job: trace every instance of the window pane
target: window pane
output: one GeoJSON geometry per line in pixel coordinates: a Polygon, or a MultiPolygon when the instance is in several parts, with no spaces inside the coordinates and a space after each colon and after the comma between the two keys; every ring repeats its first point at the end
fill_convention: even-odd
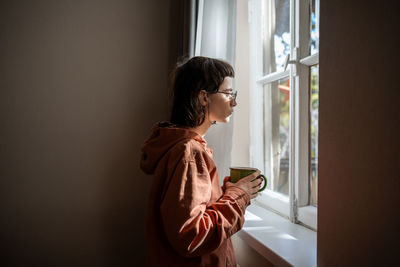
{"type": "Polygon", "coordinates": [[[319,50],[319,0],[310,0],[310,44],[309,51],[311,55],[317,53],[319,50]]]}
{"type": "Polygon", "coordinates": [[[265,171],[268,177],[268,189],[287,195],[289,194],[289,164],[290,142],[289,133],[290,135],[290,92],[289,77],[264,85],[264,101],[265,135],[265,160],[265,171]]]}
{"type": "Polygon", "coordinates": [[[319,86],[318,82],[319,78],[319,66],[317,65],[310,68],[310,97],[311,95],[310,104],[310,158],[311,158],[310,165],[310,205],[317,206],[317,195],[318,173],[318,121],[319,113],[318,115],[319,99],[319,86]]]}
{"type": "Polygon", "coordinates": [[[290,0],[263,0],[262,6],[263,32],[263,71],[264,75],[278,71],[283,71],[286,55],[288,55],[290,51],[290,0]]]}

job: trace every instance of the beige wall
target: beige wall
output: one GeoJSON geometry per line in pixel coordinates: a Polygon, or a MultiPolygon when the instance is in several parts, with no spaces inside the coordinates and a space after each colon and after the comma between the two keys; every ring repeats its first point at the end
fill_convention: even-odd
{"type": "Polygon", "coordinates": [[[2,250],[2,266],[144,266],[144,218],[146,201],[150,180],[139,169],[140,146],[153,123],[167,117],[166,87],[170,56],[169,49],[174,45],[170,37],[170,1],[90,1],[9,1],[0,2],[0,156],[0,208],[1,212],[0,231],[2,250]]]}
{"type": "Polygon", "coordinates": [[[367,1],[346,1],[325,0],[321,2],[320,77],[320,127],[319,150],[318,237],[318,266],[397,266],[399,261],[398,257],[400,216],[399,133],[399,99],[400,95],[398,76],[398,5],[394,0],[383,3],[367,1]]]}

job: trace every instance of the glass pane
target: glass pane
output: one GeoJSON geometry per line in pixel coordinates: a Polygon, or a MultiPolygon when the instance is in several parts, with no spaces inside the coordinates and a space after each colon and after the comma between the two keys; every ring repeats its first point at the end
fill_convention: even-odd
{"type": "Polygon", "coordinates": [[[319,76],[319,66],[318,65],[310,67],[310,97],[311,95],[310,104],[310,158],[311,158],[310,165],[310,195],[309,199],[310,201],[310,205],[317,206],[317,195],[318,173],[318,119],[319,115],[318,111],[319,103],[319,82],[318,84],[319,76]]]}
{"type": "Polygon", "coordinates": [[[262,5],[263,41],[263,75],[278,71],[283,71],[286,55],[288,55],[290,51],[290,0],[263,0],[262,5]]]}
{"type": "Polygon", "coordinates": [[[310,44],[309,49],[310,55],[317,53],[318,53],[319,49],[319,0],[310,0],[310,44]]]}
{"type": "Polygon", "coordinates": [[[289,78],[287,77],[275,82],[264,85],[264,103],[265,133],[265,160],[265,171],[268,177],[268,189],[287,195],[289,194],[289,164],[290,142],[289,133],[290,135],[290,91],[289,78]]]}

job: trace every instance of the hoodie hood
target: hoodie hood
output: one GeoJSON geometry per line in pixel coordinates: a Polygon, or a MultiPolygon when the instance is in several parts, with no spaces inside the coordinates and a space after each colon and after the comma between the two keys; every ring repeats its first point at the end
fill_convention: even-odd
{"type": "Polygon", "coordinates": [[[198,134],[194,132],[184,128],[180,128],[175,125],[168,122],[160,122],[153,126],[151,134],[142,146],[141,150],[142,152],[140,164],[141,169],[147,174],[154,174],[156,168],[158,163],[163,156],[174,146],[180,142],[184,140],[193,139],[199,142],[203,146],[209,150],[206,145],[206,141],[198,134]]]}

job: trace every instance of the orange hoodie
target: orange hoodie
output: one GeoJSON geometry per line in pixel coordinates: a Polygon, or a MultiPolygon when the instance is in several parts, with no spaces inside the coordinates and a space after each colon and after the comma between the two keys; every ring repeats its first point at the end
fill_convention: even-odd
{"type": "Polygon", "coordinates": [[[146,222],[147,258],[148,266],[236,266],[236,262],[232,244],[230,237],[240,229],[244,222],[244,215],[246,207],[250,204],[250,196],[243,190],[235,186],[227,188],[224,192],[220,186],[216,166],[212,158],[212,150],[206,145],[206,141],[197,133],[165,123],[159,123],[153,127],[151,135],[142,146],[142,156],[140,166],[145,173],[153,175],[153,179],[149,199],[146,222]]]}

